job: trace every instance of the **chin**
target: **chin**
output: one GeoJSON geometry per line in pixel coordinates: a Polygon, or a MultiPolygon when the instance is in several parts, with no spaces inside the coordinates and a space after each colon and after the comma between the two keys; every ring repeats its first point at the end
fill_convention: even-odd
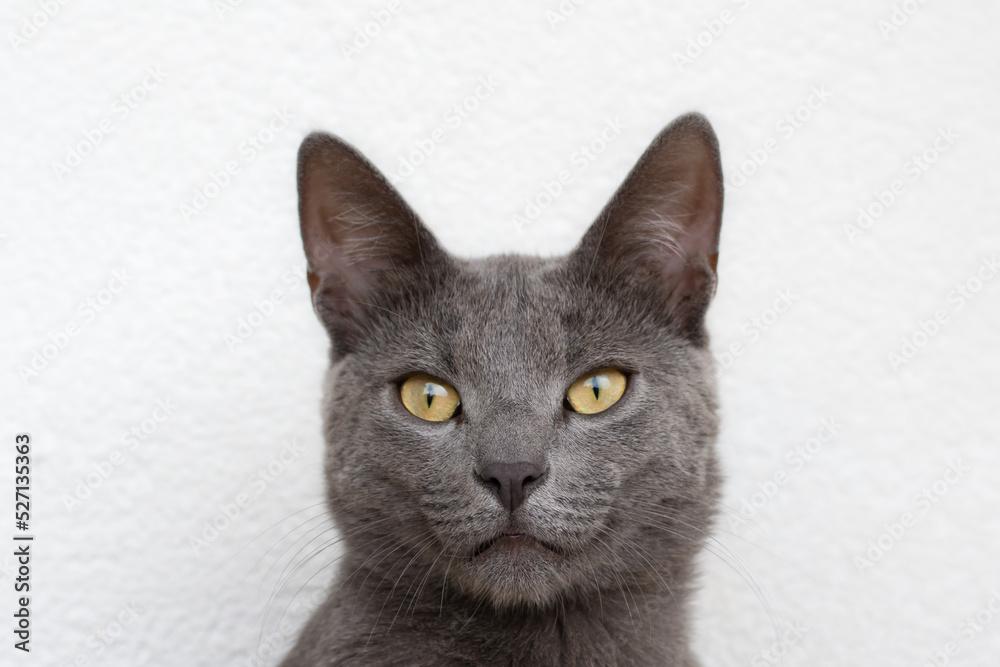
{"type": "Polygon", "coordinates": [[[463,587],[476,597],[487,600],[500,610],[531,608],[543,609],[552,605],[565,594],[570,584],[570,569],[567,556],[557,547],[537,540],[526,535],[511,536],[502,535],[480,545],[463,561],[458,569],[459,579],[463,587]]]}

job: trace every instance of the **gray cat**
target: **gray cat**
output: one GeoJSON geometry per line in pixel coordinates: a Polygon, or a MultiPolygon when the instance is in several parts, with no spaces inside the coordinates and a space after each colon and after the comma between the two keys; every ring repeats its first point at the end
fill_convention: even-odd
{"type": "Polygon", "coordinates": [[[513,255],[463,261],[446,253],[390,184],[356,149],[330,134],[313,133],[301,144],[298,166],[299,209],[313,304],[333,343],[324,402],[327,498],[344,547],[332,591],[282,664],[286,667],[342,665],[512,666],[696,666],[689,644],[688,603],[692,588],[694,558],[707,537],[717,502],[719,478],[714,450],[717,427],[714,373],[703,319],[715,289],[723,190],[717,138],[703,115],[679,117],[657,137],[571,254],[553,260],[513,255]]]}

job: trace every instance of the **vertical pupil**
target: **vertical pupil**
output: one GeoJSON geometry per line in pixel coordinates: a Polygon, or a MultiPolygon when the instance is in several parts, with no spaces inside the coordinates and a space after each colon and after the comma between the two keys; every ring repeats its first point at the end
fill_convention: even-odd
{"type": "Polygon", "coordinates": [[[424,392],[426,397],[427,405],[428,410],[430,408],[434,398],[435,391],[435,387],[432,383],[428,383],[425,385],[424,392]]]}
{"type": "Polygon", "coordinates": [[[601,391],[610,387],[610,380],[607,375],[601,374],[591,377],[585,384],[585,386],[589,386],[593,392],[595,401],[600,401],[600,397],[601,391]]]}

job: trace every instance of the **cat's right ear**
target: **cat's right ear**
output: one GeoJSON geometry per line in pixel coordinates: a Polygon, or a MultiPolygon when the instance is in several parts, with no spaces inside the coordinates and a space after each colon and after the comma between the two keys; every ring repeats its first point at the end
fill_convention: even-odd
{"type": "Polygon", "coordinates": [[[690,113],[676,119],[657,136],[586,234],[571,258],[572,265],[585,281],[596,281],[602,285],[612,285],[624,281],[648,286],[653,300],[650,306],[663,312],[671,323],[695,340],[703,340],[703,318],[715,289],[723,200],[723,183],[717,139],[707,119],[700,114],[690,113]]]}
{"type": "Polygon", "coordinates": [[[301,232],[308,264],[307,275],[315,310],[330,334],[336,352],[340,355],[350,352],[364,333],[366,324],[382,306],[378,303],[387,292],[410,290],[431,271],[440,269],[449,260],[432,235],[385,177],[355,148],[333,135],[317,132],[306,137],[299,150],[297,175],[301,232]]]}

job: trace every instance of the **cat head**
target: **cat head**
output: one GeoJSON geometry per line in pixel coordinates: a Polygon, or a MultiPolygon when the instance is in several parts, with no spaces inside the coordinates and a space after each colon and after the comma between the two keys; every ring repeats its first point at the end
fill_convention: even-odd
{"type": "Polygon", "coordinates": [[[305,139],[299,152],[298,177],[301,225],[314,307],[332,342],[324,408],[328,498],[353,567],[393,568],[388,583],[407,571],[504,608],[552,605],[557,601],[671,573],[683,575],[711,517],[717,483],[713,450],[716,431],[714,376],[703,320],[715,287],[723,192],[717,140],[707,120],[691,113],[674,121],[656,138],[571,254],[554,260],[512,255],[465,261],[447,253],[390,184],[357,150],[336,137],[316,132],[305,139]]]}

